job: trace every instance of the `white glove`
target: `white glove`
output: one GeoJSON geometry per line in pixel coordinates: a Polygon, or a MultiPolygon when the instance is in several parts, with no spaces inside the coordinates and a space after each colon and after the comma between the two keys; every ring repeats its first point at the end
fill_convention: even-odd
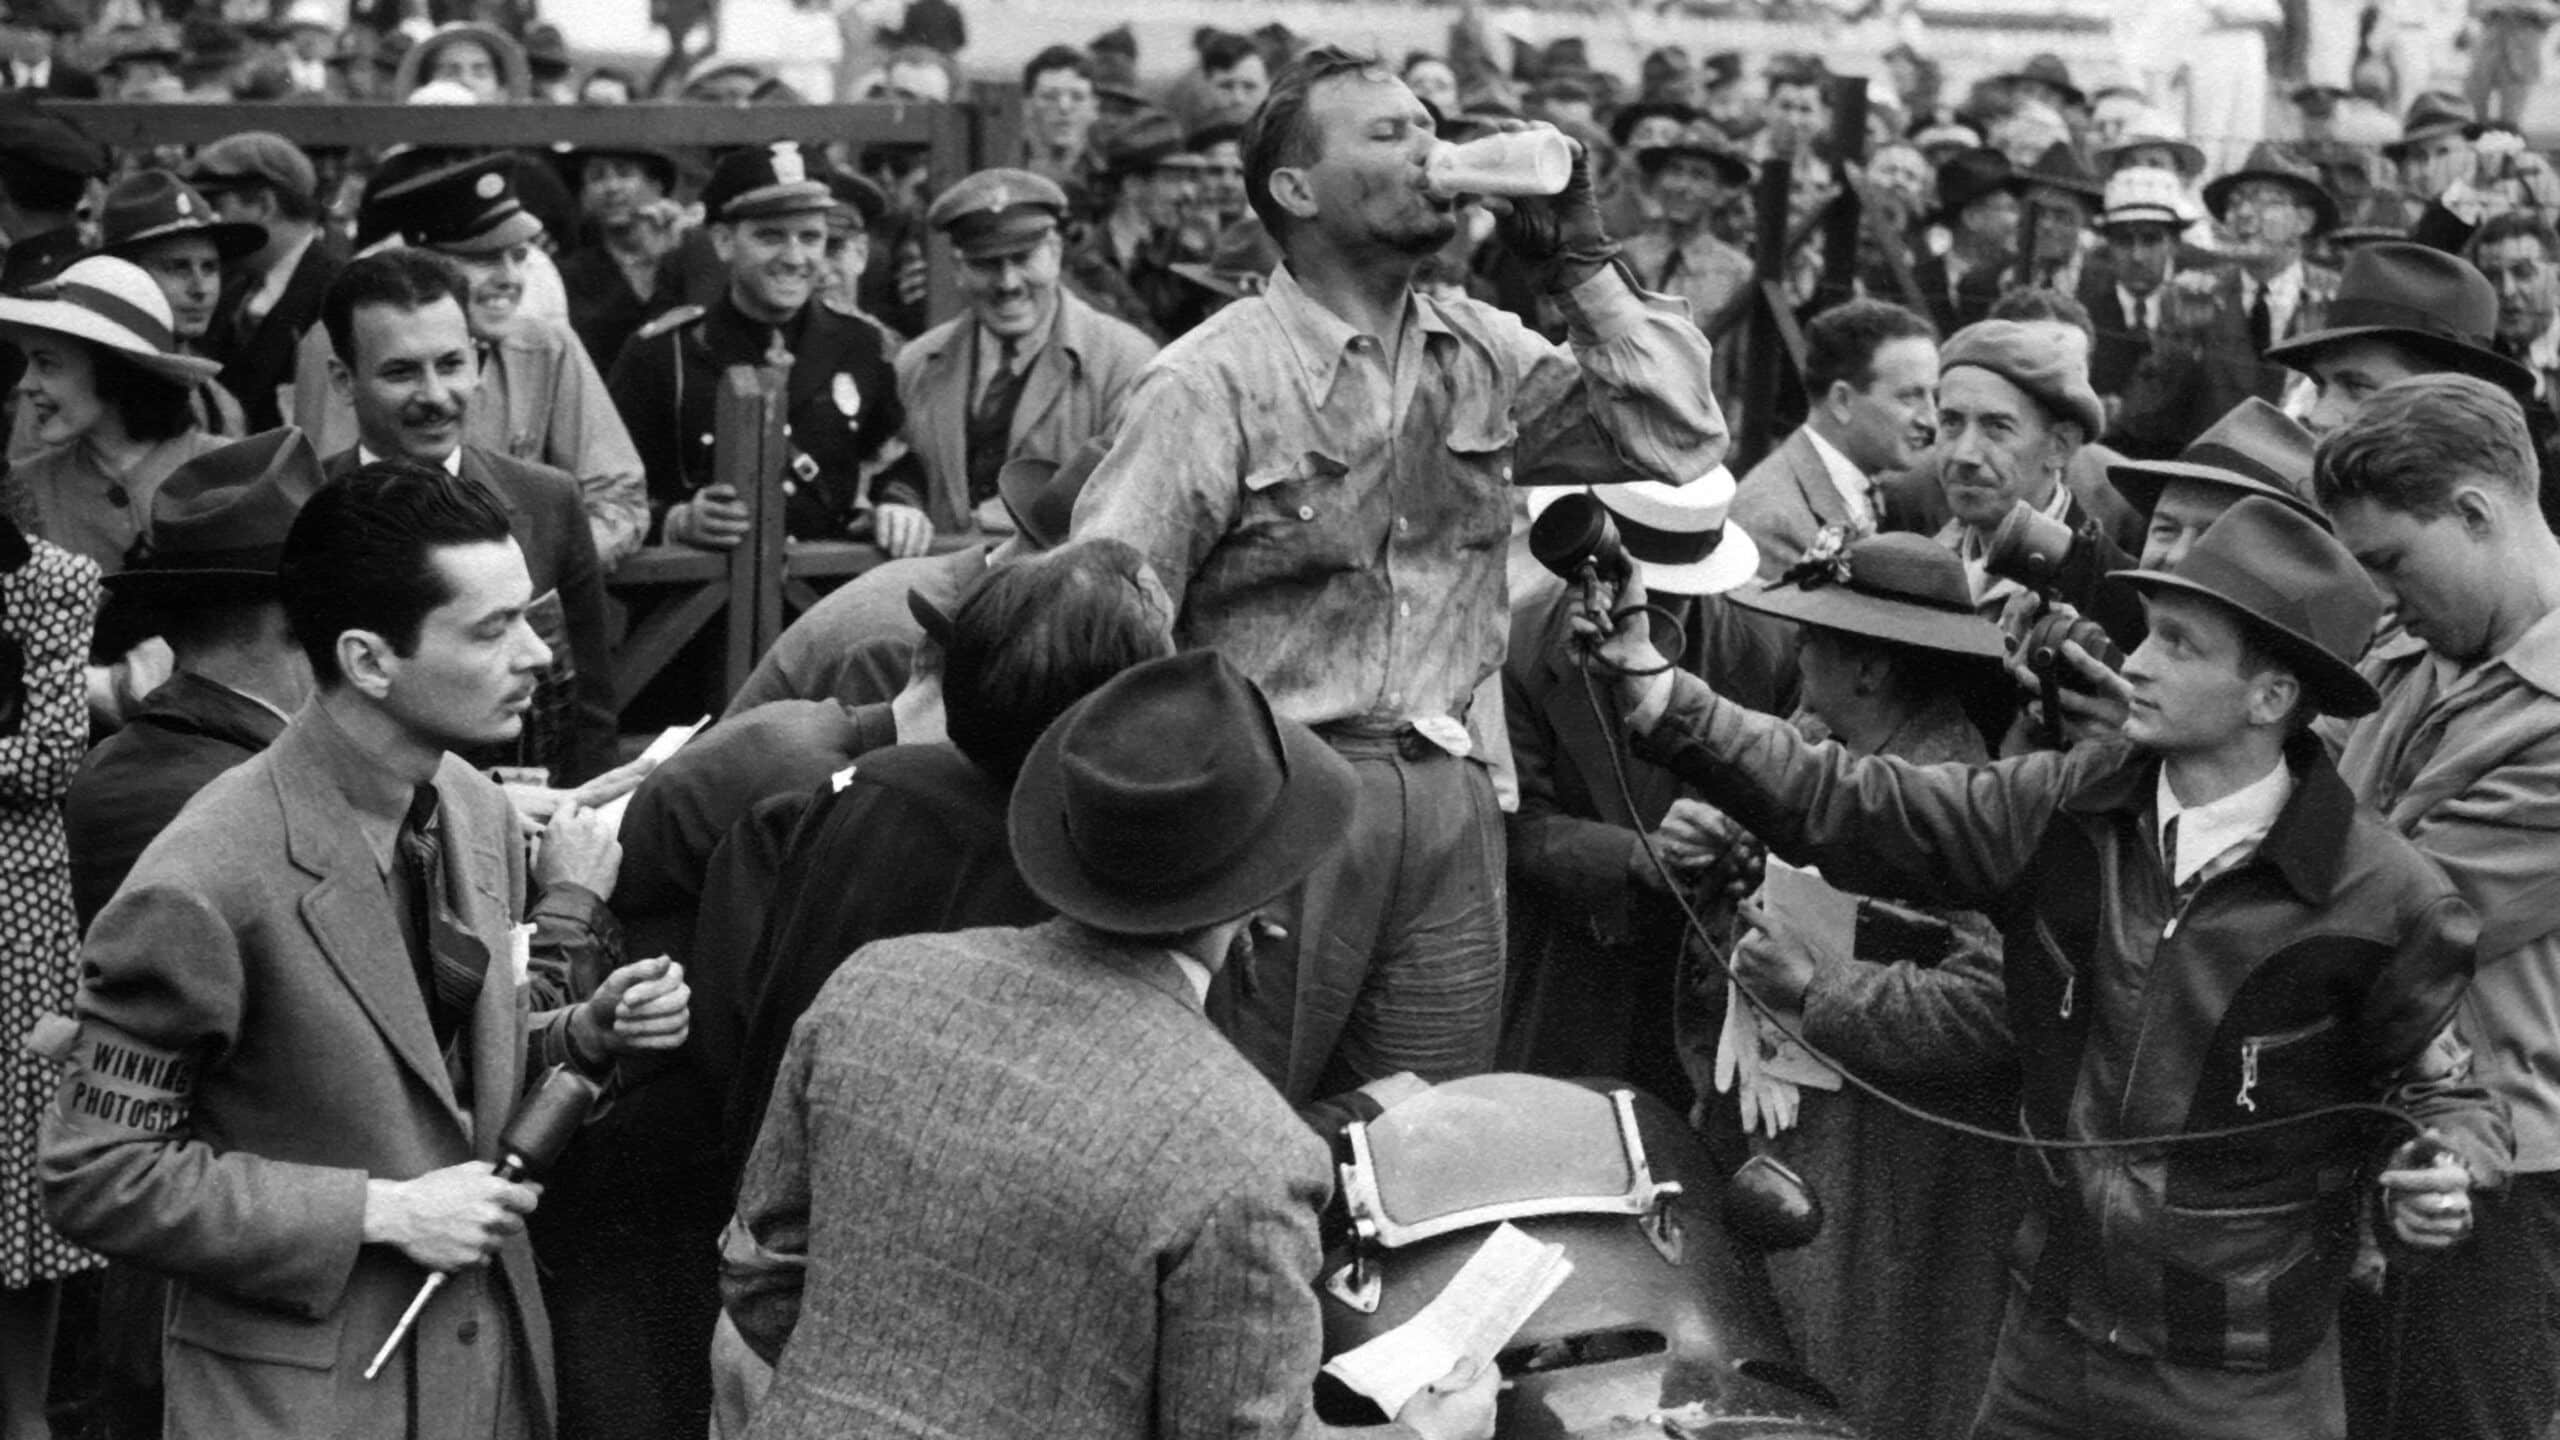
{"type": "Polygon", "coordinates": [[[1726,1009],[1716,1051],[1713,1085],[1719,1094],[1733,1091],[1737,1078],[1743,1079],[1747,1093],[1749,1084],[1758,1074],[1757,1036],[1753,1010],[1737,985],[1729,980],[1726,1009]]]}

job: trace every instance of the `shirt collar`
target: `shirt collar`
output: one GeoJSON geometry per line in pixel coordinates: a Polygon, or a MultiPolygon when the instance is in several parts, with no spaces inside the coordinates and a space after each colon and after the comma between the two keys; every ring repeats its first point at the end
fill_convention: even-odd
{"type": "Polygon", "coordinates": [[[1804,427],[1804,432],[1824,467],[1833,486],[1852,515],[1865,524],[1871,521],[1871,478],[1813,426],[1809,424],[1804,427]]]}
{"type": "MultiPolygon", "coordinates": [[[[1307,374],[1319,395],[1329,392],[1343,355],[1364,333],[1313,299],[1302,289],[1285,261],[1275,268],[1263,295],[1301,372],[1307,374]]],[[[1454,331],[1433,300],[1408,292],[1405,298],[1407,331],[1417,326],[1423,334],[1454,335],[1454,331]]]]}
{"type": "Polygon", "coordinates": [[[2223,855],[2242,849],[2254,850],[2273,828],[2294,790],[2291,768],[2280,759],[2265,776],[2217,800],[2194,806],[2182,806],[2172,791],[2164,764],[2155,785],[2156,834],[2164,836],[2171,821],[2178,822],[2177,852],[2171,859],[2171,879],[2180,885],[2223,855]]]}
{"type": "MultiPolygon", "coordinates": [[[[448,475],[461,479],[461,444],[457,444],[444,460],[442,467],[448,475]]],[[[372,452],[360,442],[357,448],[357,458],[359,466],[380,463],[384,458],[372,452]]]]}
{"type": "Polygon", "coordinates": [[[2560,696],[2560,610],[2555,610],[2535,623],[2492,663],[2502,665],[2548,695],[2560,696]]]}
{"type": "Polygon", "coordinates": [[[1208,967],[1189,954],[1168,949],[1166,953],[1181,973],[1194,995],[1205,1009],[1206,999],[1213,977],[1208,967]]]}
{"type": "Polygon", "coordinates": [[[197,672],[190,671],[185,673],[191,675],[196,681],[252,703],[274,715],[282,722],[291,723],[292,715],[261,696],[229,685],[197,672]]]}
{"type": "Polygon", "coordinates": [[[2156,307],[2162,292],[2156,288],[2149,296],[2137,296],[2119,284],[2116,289],[2120,310],[2128,322],[2138,326],[2146,331],[2155,328],[2156,307]]]}
{"type": "Polygon", "coordinates": [[[372,850],[379,870],[387,875],[401,825],[405,822],[415,787],[357,744],[338,724],[326,706],[314,698],[297,718],[308,730],[322,779],[346,800],[359,829],[372,850]]]}

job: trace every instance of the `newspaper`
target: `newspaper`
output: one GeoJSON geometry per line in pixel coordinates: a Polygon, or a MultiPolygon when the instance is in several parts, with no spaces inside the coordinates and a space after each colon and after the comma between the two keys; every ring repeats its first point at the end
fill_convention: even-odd
{"type": "Polygon", "coordinates": [[[1497,1227],[1441,1292],[1404,1323],[1329,1361],[1323,1369],[1377,1404],[1389,1418],[1399,1414],[1412,1397],[1465,1362],[1482,1371],[1574,1269],[1562,1245],[1537,1241],[1508,1222],[1497,1227]]]}
{"type": "MultiPolygon", "coordinates": [[[[647,746],[638,758],[653,769],[677,752],[710,722],[711,716],[705,715],[694,722],[669,727],[647,746]]],[[[626,793],[596,808],[598,814],[608,821],[617,832],[629,807],[630,799],[636,791],[626,793]]]]}

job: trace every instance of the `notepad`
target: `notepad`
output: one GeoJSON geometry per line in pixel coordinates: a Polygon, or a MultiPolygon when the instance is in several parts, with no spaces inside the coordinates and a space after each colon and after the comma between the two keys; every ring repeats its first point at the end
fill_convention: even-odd
{"type": "Polygon", "coordinates": [[[1562,1245],[1537,1241],[1511,1223],[1497,1227],[1439,1294],[1402,1324],[1329,1361],[1323,1369],[1377,1404],[1388,1417],[1396,1416],[1415,1395],[1466,1361],[1484,1368],[1571,1274],[1573,1267],[1562,1245]]]}

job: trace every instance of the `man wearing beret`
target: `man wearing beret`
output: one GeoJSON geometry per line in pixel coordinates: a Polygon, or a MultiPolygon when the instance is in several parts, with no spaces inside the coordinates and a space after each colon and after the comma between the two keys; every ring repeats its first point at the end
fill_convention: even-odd
{"type": "Polygon", "coordinates": [[[1065,193],[1054,183],[1028,171],[1000,168],[969,175],[934,199],[926,221],[947,236],[958,254],[966,313],[927,331],[898,354],[896,368],[910,454],[875,483],[878,542],[895,558],[923,554],[935,535],[1008,534],[1013,527],[1000,501],[998,479],[1007,461],[1020,456],[1062,462],[1088,439],[1110,429],[1126,392],[1157,347],[1141,330],[1100,312],[1063,286],[1065,193]]]}
{"type": "Polygon", "coordinates": [[[834,199],[816,157],[791,140],[735,149],[721,160],[701,195],[713,247],[727,279],[711,304],[679,307],[642,327],[624,347],[611,369],[611,392],[638,443],[646,467],[654,532],[666,541],[717,550],[733,549],[748,534],[748,504],[716,471],[714,408],[727,369],[789,361],[785,407],[784,528],[791,537],[810,540],[845,539],[857,516],[872,468],[899,430],[904,412],[878,330],[819,303],[834,199]]]}
{"type": "MultiPolygon", "coordinates": [[[[525,308],[533,256],[546,227],[522,202],[513,183],[514,156],[496,155],[394,180],[366,200],[358,231],[376,233],[453,261],[468,281],[466,313],[480,358],[480,379],[465,417],[466,439],[480,449],[563,471],[576,479],[597,557],[608,569],[641,547],[647,522],[641,458],[598,370],[566,322],[525,308]]],[[[356,417],[331,384],[329,336],[315,328],[300,343],[293,417],[326,455],[339,452],[356,440],[356,417]]]]}
{"type": "Polygon", "coordinates": [[[1180,602],[1181,643],[1219,650],[1265,688],[1279,713],[1314,727],[1353,762],[1363,790],[1357,820],[1288,907],[1291,944],[1267,947],[1252,979],[1218,998],[1231,1035],[1294,1104],[1412,1071],[1435,1080],[1483,1070],[1493,1058],[1503,974],[1504,850],[1501,815],[1470,699],[1503,658],[1509,619],[1503,564],[1515,483],[1652,480],[1682,486],[1713,471],[1726,450],[1727,430],[1707,382],[1714,355],[1683,303],[1639,291],[1602,227],[1585,156],[1560,198],[1514,202],[1502,226],[1505,244],[1568,318],[1571,347],[1549,343],[1492,306],[1416,295],[1411,277],[1458,229],[1457,202],[1424,189],[1424,160],[1436,142],[1431,112],[1376,59],[1325,47],[1284,71],[1246,139],[1248,197],[1286,257],[1265,291],[1223,309],[1146,371],[1077,509],[1074,533],[1134,542],[1180,602]]]}

